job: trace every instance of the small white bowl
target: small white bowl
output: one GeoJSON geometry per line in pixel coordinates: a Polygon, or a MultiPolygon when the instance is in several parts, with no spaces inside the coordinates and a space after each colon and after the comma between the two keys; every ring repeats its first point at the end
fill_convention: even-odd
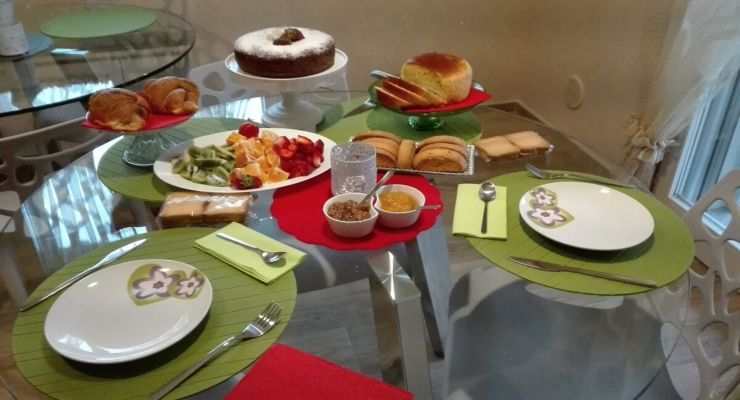
{"type": "Polygon", "coordinates": [[[373,207],[378,211],[380,223],[385,226],[391,228],[403,228],[412,225],[417,221],[421,211],[418,207],[425,205],[425,197],[422,192],[415,188],[407,185],[397,184],[392,184],[381,187],[376,193],[376,200],[373,207]],[[417,200],[418,206],[415,210],[400,212],[387,211],[380,208],[380,195],[384,192],[399,191],[409,194],[417,200]]]}
{"type": "Polygon", "coordinates": [[[334,196],[325,202],[323,206],[323,212],[327,220],[332,231],[337,235],[348,238],[359,238],[370,234],[378,218],[378,213],[374,207],[370,207],[370,218],[360,221],[343,221],[333,218],[328,215],[328,210],[331,204],[344,201],[351,200],[358,202],[362,200],[366,194],[364,193],[345,193],[334,196]]]}

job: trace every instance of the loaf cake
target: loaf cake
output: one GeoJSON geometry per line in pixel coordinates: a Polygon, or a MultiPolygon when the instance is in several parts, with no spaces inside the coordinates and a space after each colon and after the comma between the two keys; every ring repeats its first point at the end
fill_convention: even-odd
{"type": "Polygon", "coordinates": [[[472,68],[466,60],[460,57],[448,54],[438,53],[427,53],[416,56],[402,65],[401,79],[431,91],[443,100],[445,104],[457,103],[468,97],[472,83],[472,68]]]}
{"type": "Polygon", "coordinates": [[[252,75],[274,78],[291,78],[312,75],[323,71],[333,66],[335,55],[335,46],[334,39],[329,35],[320,31],[301,27],[297,28],[285,27],[272,27],[248,33],[238,38],[234,44],[234,51],[235,59],[241,70],[252,75]]]}
{"type": "Polygon", "coordinates": [[[129,132],[142,130],[146,124],[146,120],[150,112],[150,105],[144,97],[127,89],[113,88],[98,91],[92,95],[89,101],[88,119],[96,124],[116,131],[129,132]]]}
{"type": "Polygon", "coordinates": [[[172,192],[167,195],[158,215],[159,222],[163,228],[190,226],[209,226],[218,225],[230,222],[245,222],[249,211],[254,201],[253,195],[247,193],[231,194],[209,194],[186,192],[172,192]]]}

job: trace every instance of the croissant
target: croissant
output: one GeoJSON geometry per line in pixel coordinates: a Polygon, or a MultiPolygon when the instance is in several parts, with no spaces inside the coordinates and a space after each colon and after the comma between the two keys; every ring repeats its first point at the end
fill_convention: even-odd
{"type": "Polygon", "coordinates": [[[144,88],[144,94],[152,107],[152,111],[156,113],[181,115],[179,114],[194,114],[198,109],[198,101],[200,94],[198,86],[191,81],[182,78],[174,77],[164,77],[157,79],[147,81],[144,88]]]}
{"type": "Polygon", "coordinates": [[[137,131],[144,128],[149,114],[150,106],[145,98],[129,90],[116,88],[112,88],[99,91],[92,95],[89,101],[89,106],[88,110],[89,114],[88,119],[99,125],[118,131],[137,131]]]}

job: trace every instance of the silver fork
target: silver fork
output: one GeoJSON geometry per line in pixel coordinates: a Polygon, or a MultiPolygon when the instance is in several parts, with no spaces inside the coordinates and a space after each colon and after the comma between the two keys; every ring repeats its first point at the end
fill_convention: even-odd
{"type": "Polygon", "coordinates": [[[542,179],[554,179],[571,178],[606,184],[629,188],[635,188],[635,186],[612,179],[591,174],[576,172],[554,172],[542,170],[531,164],[527,164],[526,169],[536,177],[542,179]]]}
{"type": "Polygon", "coordinates": [[[238,334],[230,337],[222,342],[207,353],[204,357],[187,369],[178,375],[157,391],[151,395],[150,400],[159,400],[205,365],[222,354],[228,349],[246,339],[255,338],[263,335],[273,328],[274,325],[278,323],[282,308],[277,302],[273,301],[252,321],[238,334]]]}

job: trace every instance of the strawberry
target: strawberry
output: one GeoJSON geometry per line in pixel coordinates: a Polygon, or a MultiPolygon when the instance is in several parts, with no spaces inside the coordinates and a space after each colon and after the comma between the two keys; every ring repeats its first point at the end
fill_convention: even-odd
{"type": "Polygon", "coordinates": [[[239,127],[238,133],[246,138],[258,137],[259,135],[259,127],[256,126],[248,122],[243,124],[239,127]]]}
{"type": "Polygon", "coordinates": [[[311,160],[311,165],[312,163],[313,167],[318,168],[320,167],[323,161],[323,155],[315,153],[314,153],[311,160]]]}
{"type": "Polygon", "coordinates": [[[260,178],[248,175],[240,177],[238,172],[235,169],[230,176],[230,181],[232,189],[240,190],[244,190],[253,188],[257,188],[261,187],[263,183],[260,178]]]}
{"type": "Polygon", "coordinates": [[[280,136],[275,140],[274,145],[277,152],[278,147],[279,148],[287,147],[287,146],[289,143],[289,141],[287,137],[283,136],[280,136]]]}
{"type": "Polygon", "coordinates": [[[322,153],[323,153],[324,145],[323,141],[320,139],[318,139],[315,144],[315,147],[322,153]]]}
{"type": "Polygon", "coordinates": [[[297,138],[296,142],[298,149],[299,152],[305,154],[312,154],[314,150],[315,146],[313,142],[308,138],[299,135],[297,138]]]}
{"type": "Polygon", "coordinates": [[[279,148],[275,148],[275,150],[278,155],[281,159],[291,159],[295,157],[297,148],[292,150],[289,148],[283,148],[277,147],[279,148]]]}

